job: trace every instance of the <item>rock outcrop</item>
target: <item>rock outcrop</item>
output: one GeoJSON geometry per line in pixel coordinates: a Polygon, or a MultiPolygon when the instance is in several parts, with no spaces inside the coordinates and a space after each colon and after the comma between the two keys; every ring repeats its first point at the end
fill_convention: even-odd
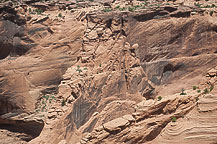
{"type": "Polygon", "coordinates": [[[23,1],[7,2],[0,5],[1,18],[0,23],[0,62],[1,66],[0,73],[0,121],[2,138],[8,138],[0,143],[19,141],[23,143],[46,143],[50,144],[77,143],[83,144],[88,143],[200,143],[214,143],[217,139],[215,126],[217,122],[215,118],[216,109],[217,53],[217,30],[215,2],[211,1],[196,2],[186,1],[164,2],[150,1],[125,1],[121,0],[113,1],[47,1],[43,2],[30,0],[23,1]]]}

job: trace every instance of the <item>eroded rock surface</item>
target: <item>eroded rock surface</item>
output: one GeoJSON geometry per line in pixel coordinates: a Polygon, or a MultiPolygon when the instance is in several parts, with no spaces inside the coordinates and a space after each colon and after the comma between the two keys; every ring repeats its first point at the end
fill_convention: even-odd
{"type": "Polygon", "coordinates": [[[145,1],[126,1],[122,0],[112,1],[42,1],[25,1],[5,2],[0,5],[1,18],[0,25],[0,66],[0,121],[2,137],[6,138],[2,143],[17,141],[21,143],[50,143],[55,144],[78,143],[82,144],[89,143],[201,143],[213,143],[217,142],[216,127],[217,121],[214,117],[216,110],[217,53],[217,31],[216,4],[213,0],[196,2],[188,1],[161,2],[149,0],[145,1]]]}

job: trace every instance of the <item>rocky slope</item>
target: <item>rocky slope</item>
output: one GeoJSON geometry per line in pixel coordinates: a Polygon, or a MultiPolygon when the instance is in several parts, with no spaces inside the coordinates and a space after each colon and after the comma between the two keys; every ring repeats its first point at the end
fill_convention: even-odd
{"type": "Polygon", "coordinates": [[[1,143],[62,143],[133,143],[217,143],[216,97],[217,91],[215,87],[217,79],[217,21],[216,12],[217,4],[214,0],[204,1],[156,1],[152,0],[144,1],[128,1],[120,0],[112,1],[108,0],[102,1],[31,1],[26,0],[22,1],[12,1],[2,2],[0,9],[1,20],[0,25],[0,62],[1,66],[0,73],[0,115],[1,143]]]}

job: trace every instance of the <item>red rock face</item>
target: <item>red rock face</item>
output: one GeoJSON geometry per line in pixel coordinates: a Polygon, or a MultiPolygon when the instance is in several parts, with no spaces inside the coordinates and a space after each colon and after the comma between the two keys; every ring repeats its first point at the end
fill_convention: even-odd
{"type": "MultiPolygon", "coordinates": [[[[152,1],[113,1],[88,1],[76,2],[72,1],[48,2],[42,2],[24,1],[24,5],[18,7],[6,3],[0,7],[2,18],[0,24],[0,66],[0,120],[3,143],[15,142],[26,143],[110,143],[210,143],[215,142],[216,136],[215,129],[216,119],[211,116],[216,114],[216,88],[216,71],[217,57],[216,53],[217,39],[217,33],[216,15],[213,4],[210,8],[202,8],[197,3],[185,2],[168,3],[164,2],[156,3],[152,1]],[[25,135],[20,137],[20,133],[25,135]]],[[[204,7],[214,3],[211,1],[202,3],[204,7]]]]}

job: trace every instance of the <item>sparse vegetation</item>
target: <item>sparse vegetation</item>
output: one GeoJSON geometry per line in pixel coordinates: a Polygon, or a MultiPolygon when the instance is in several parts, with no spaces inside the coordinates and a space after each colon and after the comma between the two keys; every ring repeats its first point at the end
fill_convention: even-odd
{"type": "Polygon", "coordinates": [[[158,101],[162,100],[162,97],[160,96],[158,96],[158,101]]]}
{"type": "Polygon", "coordinates": [[[185,89],[183,88],[182,87],[180,95],[187,95],[187,93],[185,93],[185,89]]]}
{"type": "Polygon", "coordinates": [[[176,117],[172,117],[172,122],[176,122],[176,117]]]}
{"type": "Polygon", "coordinates": [[[123,8],[119,8],[120,11],[125,11],[126,9],[124,6],[123,8]]]}
{"type": "Polygon", "coordinates": [[[197,86],[193,86],[193,90],[196,90],[198,87],[197,86]]]}
{"type": "Polygon", "coordinates": [[[42,104],[42,112],[46,111],[46,107],[47,105],[45,101],[43,99],[42,104]]]}
{"type": "MultiPolygon", "coordinates": [[[[53,96],[55,95],[43,95],[42,98],[41,104],[40,108],[41,112],[44,112],[48,110],[47,106],[48,108],[48,101],[50,103],[54,100],[55,100],[57,99],[53,96]]],[[[36,112],[39,112],[39,109],[37,109],[36,112]]]]}
{"type": "Polygon", "coordinates": [[[196,91],[199,93],[201,93],[201,90],[199,89],[196,91]]]}
{"type": "Polygon", "coordinates": [[[201,8],[202,4],[196,3],[194,3],[195,6],[199,8],[201,8]]]}
{"type": "Polygon", "coordinates": [[[200,8],[213,8],[217,7],[215,4],[210,5],[203,6],[200,8]]]}
{"type": "Polygon", "coordinates": [[[61,106],[65,106],[66,102],[66,100],[62,99],[61,106]]]}
{"type": "Polygon", "coordinates": [[[213,16],[214,11],[210,11],[209,15],[210,13],[210,16],[213,16]]]}
{"type": "Polygon", "coordinates": [[[107,12],[109,12],[113,10],[110,8],[106,8],[102,11],[107,12]]]}
{"type": "Polygon", "coordinates": [[[207,5],[203,6],[202,4],[198,3],[194,3],[195,6],[199,8],[213,8],[217,7],[215,4],[209,5],[207,5]]]}
{"type": "Polygon", "coordinates": [[[208,92],[210,91],[206,88],[205,88],[203,93],[206,94],[210,93],[208,92]]]}
{"type": "Polygon", "coordinates": [[[143,6],[141,5],[136,5],[132,7],[128,7],[128,10],[132,12],[141,7],[143,6]]]}
{"type": "Polygon", "coordinates": [[[44,117],[44,115],[39,115],[39,117],[44,117]]]}
{"type": "Polygon", "coordinates": [[[209,90],[210,92],[214,89],[214,85],[211,85],[209,90]]]}
{"type": "Polygon", "coordinates": [[[81,70],[79,65],[78,64],[76,71],[78,71],[80,73],[83,71],[81,70]]]}
{"type": "Polygon", "coordinates": [[[41,9],[35,9],[35,12],[39,15],[41,15],[43,12],[43,10],[41,9]]]}
{"type": "Polygon", "coordinates": [[[59,12],[58,17],[62,18],[62,14],[60,13],[59,12]]]}
{"type": "Polygon", "coordinates": [[[116,6],[115,9],[120,9],[120,6],[116,6]]]}
{"type": "Polygon", "coordinates": [[[131,12],[135,11],[135,8],[133,7],[128,7],[128,10],[131,12]]]}

